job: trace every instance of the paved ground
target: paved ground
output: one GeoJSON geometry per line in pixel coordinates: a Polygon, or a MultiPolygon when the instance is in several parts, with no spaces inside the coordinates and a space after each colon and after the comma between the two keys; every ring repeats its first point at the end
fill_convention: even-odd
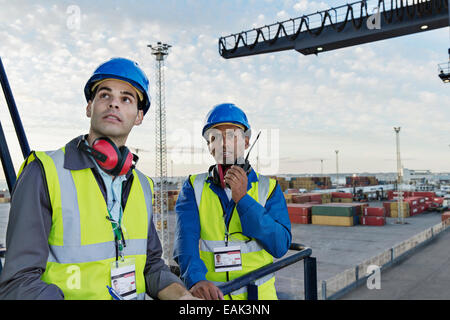
{"type": "MultiPolygon", "coordinates": [[[[313,256],[317,258],[317,273],[318,287],[320,288],[321,282],[382,252],[436,224],[441,221],[441,215],[436,212],[414,216],[406,219],[409,224],[401,225],[396,224],[396,218],[388,218],[386,225],[381,227],[369,226],[340,227],[330,226],[292,224],[293,241],[304,244],[312,248],[313,256]]],[[[276,286],[280,299],[304,299],[303,280],[303,262],[299,262],[276,273],[276,286]]],[[[0,204],[0,243],[5,243],[6,227],[9,208],[9,204],[0,204]]],[[[173,239],[174,212],[169,213],[170,239],[173,239]]],[[[442,259],[449,258],[450,254],[442,254],[442,259]]],[[[380,203],[371,203],[370,206],[380,206],[380,203]]]]}
{"type": "MultiPolygon", "coordinates": [[[[318,287],[320,288],[322,282],[345,270],[353,267],[409,238],[434,225],[440,223],[441,217],[437,212],[418,215],[405,220],[409,223],[405,225],[396,224],[396,218],[388,218],[386,225],[381,227],[360,225],[352,227],[341,227],[314,225],[292,225],[293,242],[302,243],[312,248],[313,256],[317,257],[317,273],[318,287]]],[[[304,299],[303,284],[303,263],[297,263],[278,272],[276,285],[281,298],[288,299],[304,299]]]]}
{"type": "Polygon", "coordinates": [[[419,249],[414,253],[398,264],[380,273],[381,283],[380,289],[368,289],[365,283],[339,299],[344,300],[415,300],[419,299],[450,300],[450,231],[446,230],[429,243],[419,249]]]}
{"type": "MultiPolygon", "coordinates": [[[[293,242],[301,243],[312,248],[313,256],[317,258],[317,272],[318,288],[320,289],[322,280],[326,280],[347,269],[353,267],[370,258],[377,255],[407,239],[441,222],[441,213],[434,212],[422,214],[405,219],[408,223],[404,225],[396,224],[397,218],[388,218],[386,225],[381,227],[369,226],[340,227],[332,226],[292,224],[293,242]]],[[[276,272],[276,287],[280,299],[298,300],[304,298],[304,286],[303,279],[304,275],[303,262],[301,261],[276,272]]],[[[174,226],[174,213],[169,213],[169,225],[174,226]]],[[[382,206],[382,202],[370,203],[370,206],[382,206]]],[[[290,251],[287,255],[296,253],[290,251]]],[[[172,234],[170,239],[174,239],[172,234]]]]}

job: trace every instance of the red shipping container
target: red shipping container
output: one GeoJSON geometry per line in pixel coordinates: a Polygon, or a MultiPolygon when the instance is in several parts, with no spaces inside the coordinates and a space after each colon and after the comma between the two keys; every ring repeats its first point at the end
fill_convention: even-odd
{"type": "MultiPolygon", "coordinates": [[[[388,200],[397,200],[393,198],[397,197],[397,194],[393,192],[398,192],[396,191],[390,190],[387,192],[388,198],[388,200]]],[[[403,198],[411,197],[412,196],[412,192],[406,191],[404,191],[403,194],[403,198]]]]}
{"type": "Polygon", "coordinates": [[[448,219],[450,219],[450,211],[446,211],[448,212],[444,212],[441,217],[442,221],[444,221],[448,219]]]}
{"type": "Polygon", "coordinates": [[[291,223],[298,224],[311,224],[311,216],[290,216],[290,219],[291,223]]]}
{"type": "Polygon", "coordinates": [[[332,193],[332,198],[353,198],[353,194],[349,193],[337,192],[332,192],[331,195],[332,193]]]}
{"type": "Polygon", "coordinates": [[[417,196],[427,198],[429,198],[424,200],[428,201],[432,199],[432,198],[436,197],[436,196],[435,192],[411,192],[412,197],[413,196],[417,196]]]}
{"type": "Polygon", "coordinates": [[[306,203],[310,201],[310,196],[308,195],[293,195],[292,198],[292,202],[295,203],[301,204],[306,203]]]}
{"type": "Polygon", "coordinates": [[[292,216],[296,215],[299,216],[310,216],[311,214],[311,209],[312,205],[306,204],[288,203],[287,206],[289,215],[292,216]]]}
{"type": "Polygon", "coordinates": [[[363,216],[374,216],[385,217],[386,215],[386,211],[384,207],[366,207],[363,211],[363,216]]]}
{"type": "Polygon", "coordinates": [[[419,205],[419,198],[417,197],[407,197],[403,200],[408,203],[409,203],[410,208],[417,207],[415,206],[419,205]]]}
{"type": "Polygon", "coordinates": [[[305,196],[309,196],[311,202],[318,202],[322,203],[322,194],[318,193],[306,193],[302,195],[305,196]]]}
{"type": "Polygon", "coordinates": [[[385,221],[385,217],[373,216],[363,216],[361,217],[360,218],[360,224],[362,225],[377,226],[381,226],[385,225],[386,219],[385,221]]]}

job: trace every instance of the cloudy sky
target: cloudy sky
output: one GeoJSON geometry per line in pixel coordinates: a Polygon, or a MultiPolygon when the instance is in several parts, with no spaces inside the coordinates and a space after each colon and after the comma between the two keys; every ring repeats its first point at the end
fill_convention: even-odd
{"type": "MultiPolygon", "coordinates": [[[[401,145],[404,168],[450,171],[449,85],[443,84],[437,76],[437,64],[448,60],[449,28],[342,49],[314,56],[305,56],[293,51],[226,60],[218,54],[218,37],[340,5],[346,1],[273,0],[111,1],[0,1],[0,51],[31,148],[35,150],[49,150],[58,148],[76,136],[88,132],[89,120],[85,115],[84,85],[96,66],[111,57],[122,56],[137,60],[151,80],[151,93],[154,97],[155,62],[147,45],[161,41],[172,45],[165,67],[168,147],[193,147],[205,150],[204,154],[168,153],[168,174],[181,175],[203,171],[214,161],[206,152],[206,145],[200,135],[204,116],[215,104],[231,101],[246,111],[254,132],[263,131],[259,143],[260,171],[264,173],[320,173],[320,159],[324,159],[324,173],[335,173],[335,150],[339,150],[340,172],[391,172],[396,170],[394,126],[401,126],[401,145]]],[[[128,146],[142,149],[138,167],[150,175],[154,174],[155,123],[154,104],[141,125],[133,130],[127,142],[128,146]]],[[[0,98],[0,119],[7,138],[14,163],[18,170],[22,159],[5,101],[0,98]]],[[[251,158],[255,164],[258,150],[255,146],[251,158]]]]}

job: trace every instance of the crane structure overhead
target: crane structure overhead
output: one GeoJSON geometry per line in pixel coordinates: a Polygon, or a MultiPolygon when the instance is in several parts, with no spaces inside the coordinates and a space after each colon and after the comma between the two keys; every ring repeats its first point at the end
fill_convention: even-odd
{"type": "Polygon", "coordinates": [[[316,54],[337,49],[427,31],[445,27],[450,25],[449,21],[450,11],[449,0],[384,0],[372,1],[362,0],[337,7],[288,20],[226,36],[219,38],[218,46],[220,55],[227,59],[294,49],[305,55],[316,54]]]}

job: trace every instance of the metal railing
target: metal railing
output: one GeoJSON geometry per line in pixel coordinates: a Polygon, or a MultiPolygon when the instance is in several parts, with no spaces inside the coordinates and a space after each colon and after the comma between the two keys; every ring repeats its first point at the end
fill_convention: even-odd
{"type": "Polygon", "coordinates": [[[450,73],[450,61],[446,63],[444,63],[438,64],[438,72],[441,73],[446,73],[446,74],[450,73]]]}
{"type": "Polygon", "coordinates": [[[270,264],[255,270],[245,275],[218,286],[224,295],[230,294],[234,291],[246,286],[248,294],[248,300],[258,300],[257,291],[257,286],[254,284],[256,280],[299,261],[304,259],[304,284],[305,300],[317,300],[317,272],[316,257],[311,257],[312,249],[304,246],[304,245],[296,243],[292,243],[289,249],[299,252],[270,264]]]}
{"type": "MultiPolygon", "coordinates": [[[[297,243],[291,243],[289,250],[298,251],[297,253],[255,270],[245,275],[218,286],[224,296],[229,294],[244,287],[247,287],[248,296],[248,300],[258,300],[257,291],[257,286],[254,284],[256,280],[302,260],[304,260],[304,284],[305,300],[317,300],[317,266],[315,257],[311,257],[312,249],[297,243]]],[[[170,268],[172,272],[178,276],[180,276],[180,270],[178,266],[171,265],[170,268]]]]}

